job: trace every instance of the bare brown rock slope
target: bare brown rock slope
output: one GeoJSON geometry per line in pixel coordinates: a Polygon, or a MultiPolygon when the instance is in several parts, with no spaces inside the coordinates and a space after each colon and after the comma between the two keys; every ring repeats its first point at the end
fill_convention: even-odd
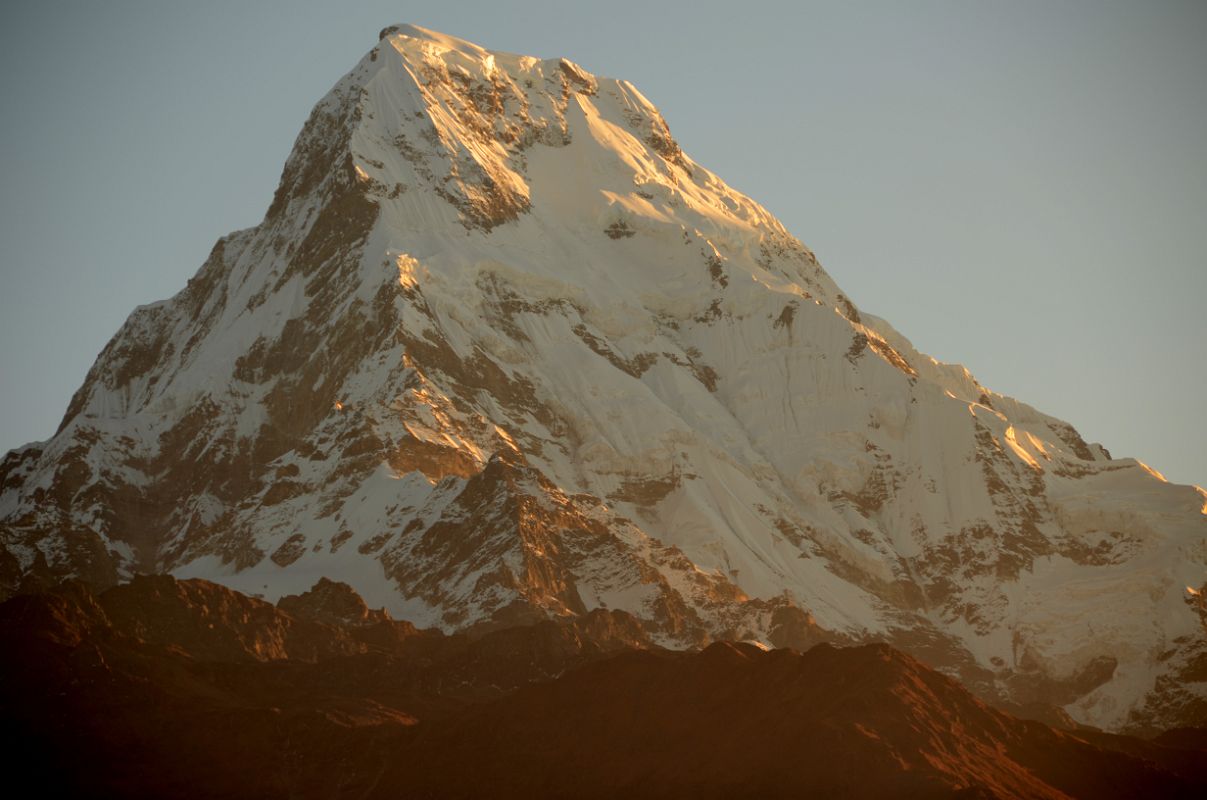
{"type": "Polygon", "coordinates": [[[776,796],[1049,797],[1191,797],[1207,791],[1207,758],[1202,733],[1179,731],[1157,742],[1092,732],[1064,732],[994,711],[947,678],[885,645],[838,648],[823,644],[803,653],[724,642],[690,654],[652,648],[635,619],[621,612],[595,612],[573,621],[514,627],[473,638],[421,631],[368,610],[349,588],[324,580],[314,591],[282,603],[290,612],[207,582],[148,577],[96,594],[77,582],[0,604],[0,712],[16,736],[4,752],[8,770],[46,791],[95,796],[228,797],[772,797],[776,796]]]}

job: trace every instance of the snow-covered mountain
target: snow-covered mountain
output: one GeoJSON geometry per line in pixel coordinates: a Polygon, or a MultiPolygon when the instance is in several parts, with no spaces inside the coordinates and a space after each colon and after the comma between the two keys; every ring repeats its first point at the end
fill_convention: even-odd
{"type": "Polygon", "coordinates": [[[137,309],[97,359],[53,438],[10,452],[0,467],[0,575],[9,594],[25,581],[75,575],[106,585],[143,571],[205,578],[272,598],[305,590],[321,576],[347,582],[373,604],[420,625],[479,629],[605,608],[632,611],[655,642],[684,647],[723,637],[802,647],[819,640],[886,639],[999,700],[1062,705],[1075,719],[1111,728],[1207,722],[1207,515],[1203,488],[1171,485],[1149,467],[1084,441],[1070,425],[981,386],[966,369],[923,356],[886,322],[862,313],[777,219],[684,154],[655,107],[628,82],[597,77],[571,62],[500,53],[407,24],[385,29],[378,44],[319,102],[300,134],[264,221],[220,240],[194,279],[172,299],[137,309]]]}

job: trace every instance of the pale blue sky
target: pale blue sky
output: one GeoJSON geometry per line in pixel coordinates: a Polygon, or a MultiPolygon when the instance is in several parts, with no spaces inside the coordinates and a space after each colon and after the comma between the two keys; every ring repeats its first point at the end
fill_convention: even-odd
{"type": "Polygon", "coordinates": [[[927,353],[966,364],[985,384],[1068,420],[1117,455],[1135,455],[1176,481],[1207,484],[1207,437],[1202,410],[1207,378],[1207,2],[1077,2],[609,3],[343,2],[9,2],[0,15],[0,450],[50,436],[96,355],[135,305],[167,297],[185,285],[220,234],[257,223],[269,203],[288,150],[314,102],[376,42],[380,27],[408,21],[504,50],[570,58],[601,74],[629,79],[660,107],[679,141],[694,158],[766,206],[817,253],[828,271],[862,308],[889,320],[927,353]]]}

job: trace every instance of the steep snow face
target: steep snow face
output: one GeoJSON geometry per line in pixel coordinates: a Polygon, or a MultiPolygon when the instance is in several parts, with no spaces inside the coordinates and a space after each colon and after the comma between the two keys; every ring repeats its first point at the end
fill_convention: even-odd
{"type": "Polygon", "coordinates": [[[596,77],[571,62],[500,53],[413,26],[395,26],[317,106],[300,134],[263,223],[222,239],[190,285],[171,300],[138,308],[98,358],[54,438],[9,453],[0,470],[0,572],[10,592],[24,579],[79,575],[106,584],[138,571],[169,570],[273,597],[306,590],[320,575],[349,583],[371,603],[420,624],[462,629],[619,607],[638,615],[656,641],[687,646],[722,636],[802,647],[818,639],[887,638],[999,700],[1063,704],[1077,719],[1112,728],[1207,721],[1203,603],[1207,546],[1204,490],[1168,484],[1145,465],[1084,442],[1071,426],[983,387],[964,369],[923,356],[885,322],[860,312],[777,219],[684,154],[655,107],[628,82],[596,77]]]}

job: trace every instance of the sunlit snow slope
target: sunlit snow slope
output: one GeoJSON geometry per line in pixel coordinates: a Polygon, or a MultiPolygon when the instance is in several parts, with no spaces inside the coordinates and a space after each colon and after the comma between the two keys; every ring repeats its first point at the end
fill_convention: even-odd
{"type": "Polygon", "coordinates": [[[175,298],[137,309],[99,357],[54,438],[9,453],[0,470],[0,572],[8,594],[24,582],[76,575],[104,584],[150,570],[203,577],[273,598],[308,588],[320,575],[349,582],[370,601],[419,624],[463,629],[618,607],[638,615],[656,641],[687,647],[725,636],[802,647],[819,640],[888,639],[999,701],[1061,704],[1077,719],[1112,728],[1207,723],[1207,652],[1203,603],[1207,542],[1204,490],[1169,484],[1144,465],[1083,441],[1071,426],[983,387],[964,369],[923,356],[885,322],[861,313],[778,220],[685,155],[655,108],[628,82],[595,77],[571,62],[500,53],[413,26],[395,26],[317,106],[299,137],[263,223],[221,239],[195,278],[175,298]]]}

